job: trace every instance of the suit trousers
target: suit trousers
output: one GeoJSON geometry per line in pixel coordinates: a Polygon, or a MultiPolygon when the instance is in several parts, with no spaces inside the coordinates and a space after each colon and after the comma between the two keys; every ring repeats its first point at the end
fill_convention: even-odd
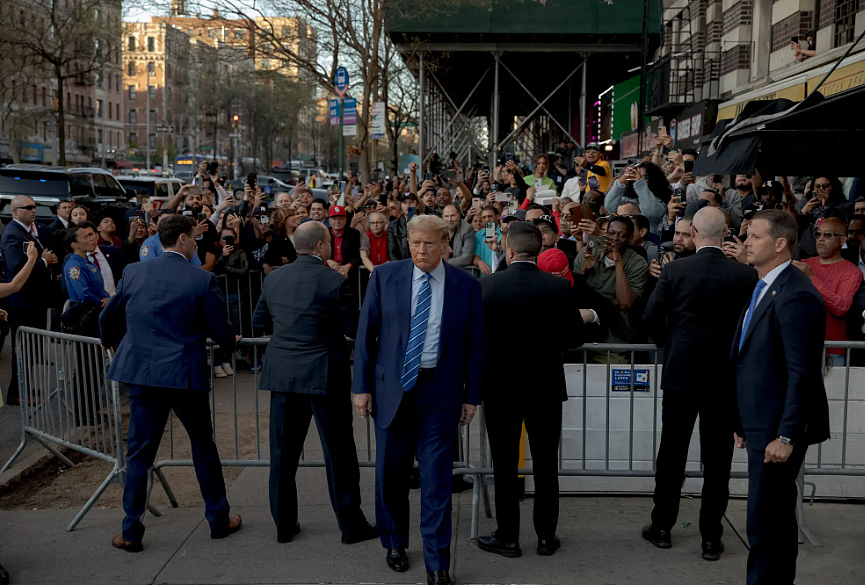
{"type": "Polygon", "coordinates": [[[807,445],[796,445],[786,463],[764,463],[764,449],[754,449],[749,443],[747,447],[748,467],[747,532],[750,548],[747,564],[747,585],[794,585],[796,562],[798,551],[798,529],[795,511],[797,496],[796,480],[807,451],[807,445]]]}
{"type": "Polygon", "coordinates": [[[389,427],[385,429],[376,424],[376,521],[383,547],[409,546],[409,481],[415,456],[418,462],[421,484],[421,530],[425,566],[428,572],[449,569],[452,522],[451,517],[451,496],[453,465],[453,443],[455,434],[453,428],[442,428],[436,404],[433,373],[422,372],[418,377],[416,385],[403,396],[398,412],[389,427]]]}
{"type": "Polygon", "coordinates": [[[123,505],[126,515],[123,521],[123,538],[130,542],[141,542],[145,530],[141,520],[144,513],[148,495],[148,474],[154,462],[169,414],[173,410],[189,435],[196,475],[205,504],[205,515],[213,534],[225,533],[229,524],[229,509],[220,459],[212,434],[209,394],[205,392],[135,386],[130,386],[130,420],[127,445],[126,474],[123,499],[123,505]]]}
{"type": "Polygon", "coordinates": [[[696,420],[699,413],[700,453],[703,468],[703,483],[699,524],[703,541],[718,541],[723,533],[722,520],[727,508],[729,497],[729,483],[733,452],[732,398],[729,405],[725,404],[721,394],[700,392],[696,388],[694,392],[664,392],[662,406],[662,428],[661,441],[656,462],[654,505],[652,513],[652,523],[656,528],[671,530],[676,523],[690,442],[696,420]]]}
{"type": "Polygon", "coordinates": [[[47,323],[47,308],[14,307],[8,307],[8,318],[12,348],[12,373],[10,382],[7,391],[6,403],[11,399],[19,399],[19,390],[17,360],[16,338],[17,330],[21,327],[31,327],[45,330],[47,323]]]}
{"type": "Polygon", "coordinates": [[[526,400],[504,400],[500,398],[484,400],[484,414],[494,467],[496,521],[497,525],[496,535],[502,542],[518,542],[520,529],[519,490],[518,468],[519,464],[519,449],[523,420],[530,444],[535,491],[533,506],[533,522],[538,539],[549,539],[555,536],[559,512],[558,451],[561,433],[562,401],[553,399],[544,401],[526,400]]]}
{"type": "Polygon", "coordinates": [[[330,499],[341,531],[346,534],[361,530],[366,520],[360,508],[361,500],[359,485],[360,476],[352,426],[352,407],[347,391],[337,394],[318,395],[271,392],[270,421],[270,462],[269,495],[272,516],[276,525],[278,537],[291,537],[298,518],[296,471],[311,420],[314,415],[324,455],[330,499]]]}

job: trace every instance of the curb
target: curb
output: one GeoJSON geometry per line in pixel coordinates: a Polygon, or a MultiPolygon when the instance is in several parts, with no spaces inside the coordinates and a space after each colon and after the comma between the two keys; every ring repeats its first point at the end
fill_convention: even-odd
{"type": "MultiPolygon", "coordinates": [[[[20,457],[12,467],[11,467],[0,476],[0,494],[8,491],[26,478],[32,469],[45,463],[55,456],[43,448],[38,448],[38,450],[28,456],[20,457]]],[[[27,450],[25,447],[25,455],[27,450]]]]}

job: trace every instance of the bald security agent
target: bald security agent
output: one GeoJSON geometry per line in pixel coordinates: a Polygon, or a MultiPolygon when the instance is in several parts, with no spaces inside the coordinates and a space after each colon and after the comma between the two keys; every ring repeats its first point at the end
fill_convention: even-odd
{"type": "Polygon", "coordinates": [[[345,336],[354,338],[357,328],[357,302],[345,277],[325,264],[332,254],[330,231],[321,223],[312,220],[298,227],[294,235],[294,245],[299,256],[296,261],[270,273],[264,281],[262,291],[253,319],[254,326],[272,332],[264,360],[259,389],[271,392],[270,421],[270,466],[269,495],[272,516],[276,525],[278,543],[288,543],[299,533],[296,471],[311,420],[314,415],[323,448],[330,497],[344,544],[353,544],[378,537],[378,532],[367,521],[360,507],[359,469],[352,427],[352,414],[350,404],[350,352],[345,336]]]}
{"type": "Polygon", "coordinates": [[[447,222],[431,214],[413,218],[407,225],[411,259],[379,265],[372,272],[360,318],[355,353],[353,388],[355,406],[361,416],[374,415],[376,439],[376,519],[388,567],[399,573],[410,568],[406,550],[409,543],[409,479],[416,454],[421,484],[421,530],[428,585],[450,585],[451,501],[454,437],[460,425],[471,422],[481,398],[481,371],[483,356],[483,328],[480,284],[477,279],[441,260],[449,242],[447,222]]]}
{"type": "Polygon", "coordinates": [[[823,343],[826,324],[826,310],[820,294],[805,274],[792,264],[792,252],[798,241],[798,224],[784,211],[771,209],[758,212],[750,224],[745,245],[747,262],[755,267],[760,278],[740,319],[730,354],[735,367],[738,408],[736,446],[747,450],[748,460],[747,532],[750,548],[747,565],[747,585],[794,584],[798,542],[798,528],[796,519],[797,477],[809,446],[829,439],[828,403],[823,380],[823,343]]]}
{"type": "Polygon", "coordinates": [[[158,234],[165,253],[155,260],[128,265],[116,293],[99,316],[103,347],[118,347],[107,377],[130,386],[130,413],[123,506],[125,513],[122,532],[113,537],[112,546],[130,552],[140,552],[145,529],[142,520],[147,500],[147,480],[170,412],[174,411],[189,435],[196,474],[205,504],[205,516],[210,526],[211,538],[221,539],[241,529],[241,516],[230,516],[219,454],[214,442],[210,414],[210,371],[206,341],[210,338],[228,353],[232,352],[237,339],[227,317],[228,308],[213,274],[190,265],[189,259],[195,256],[194,219],[173,214],[159,221],[158,234]]]}
{"type": "Polygon", "coordinates": [[[756,272],[753,268],[726,257],[720,247],[726,230],[724,213],[717,208],[705,207],[697,212],[688,228],[697,250],[694,255],[666,263],[644,311],[644,321],[654,342],[664,349],[664,365],[661,382],[663,392],[661,441],[657,457],[652,523],[643,529],[643,538],[659,548],[672,547],[671,531],[677,520],[690,442],[698,414],[700,423],[700,455],[703,468],[703,480],[699,525],[702,541],[702,558],[711,561],[718,560],[724,549],[721,539],[723,531],[722,521],[728,505],[733,446],[730,436],[734,430],[735,408],[735,373],[728,357],[728,349],[732,343],[737,319],[757,280],[756,272]]]}

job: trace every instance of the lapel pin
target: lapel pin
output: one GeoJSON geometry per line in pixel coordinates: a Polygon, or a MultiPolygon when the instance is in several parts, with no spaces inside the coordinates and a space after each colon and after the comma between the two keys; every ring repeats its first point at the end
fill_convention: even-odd
{"type": "Polygon", "coordinates": [[[772,297],[776,296],[776,291],[772,291],[771,294],[771,296],[774,296],[772,297]]]}

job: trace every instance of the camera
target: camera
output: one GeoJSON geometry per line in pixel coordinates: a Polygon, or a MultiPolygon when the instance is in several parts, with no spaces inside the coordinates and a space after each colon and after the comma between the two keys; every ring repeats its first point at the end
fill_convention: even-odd
{"type": "Polygon", "coordinates": [[[257,185],[257,174],[255,173],[249,173],[247,177],[246,182],[250,187],[251,189],[255,189],[257,185]]]}
{"type": "Polygon", "coordinates": [[[222,236],[222,240],[223,240],[225,246],[234,246],[236,241],[236,236],[232,235],[225,235],[227,236],[222,236]]]}

